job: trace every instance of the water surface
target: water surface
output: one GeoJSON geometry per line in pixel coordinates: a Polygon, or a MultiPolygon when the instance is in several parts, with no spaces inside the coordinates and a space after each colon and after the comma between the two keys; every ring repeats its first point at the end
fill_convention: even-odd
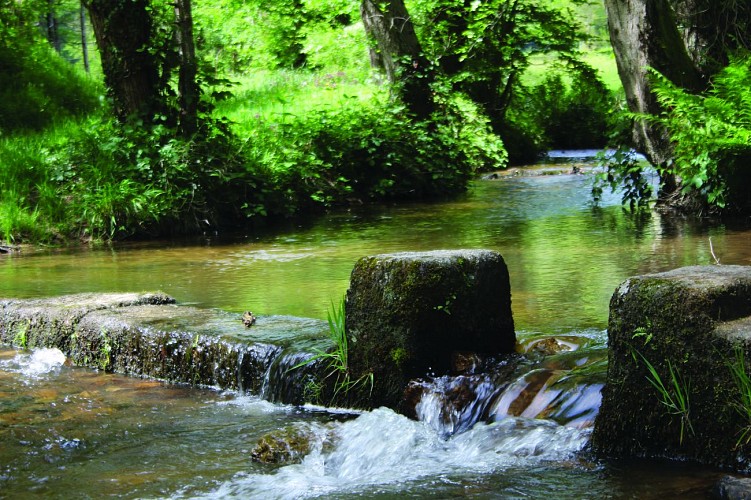
{"type": "MultiPolygon", "coordinates": [[[[252,396],[163,384],[67,366],[61,353],[47,350],[26,353],[4,348],[0,352],[0,497],[98,498],[104,495],[128,498],[352,498],[459,498],[704,498],[718,472],[688,465],[649,462],[596,463],[586,456],[589,427],[565,426],[548,419],[502,418],[454,434],[437,431],[429,416],[416,423],[383,408],[353,419],[316,408],[273,405],[252,396]],[[290,426],[309,428],[318,443],[301,463],[282,466],[252,463],[248,451],[265,432],[290,426]],[[333,445],[323,446],[331,435],[338,436],[333,445]]],[[[447,202],[359,207],[268,231],[240,232],[221,230],[192,241],[118,245],[110,248],[40,252],[0,257],[0,297],[36,297],[78,292],[163,290],[182,302],[234,311],[325,318],[327,308],[345,292],[353,264],[362,256],[387,252],[484,247],[501,252],[510,269],[514,318],[521,340],[556,334],[560,338],[595,338],[603,350],[610,295],[629,276],[697,264],[751,264],[751,229],[747,222],[711,223],[665,217],[657,213],[635,215],[624,212],[613,195],[594,208],[589,199],[589,175],[519,176],[475,182],[467,194],[447,202]]]]}
{"type": "Polygon", "coordinates": [[[192,242],[163,242],[123,245],[95,250],[40,252],[29,255],[0,257],[0,297],[36,297],[78,292],[163,290],[181,302],[236,311],[252,310],[255,314],[282,314],[324,319],[331,302],[337,302],[347,289],[350,271],[359,257],[386,252],[467,248],[485,248],[500,251],[507,262],[511,277],[513,310],[518,329],[544,331],[606,326],[608,301],[617,285],[628,276],[665,270],[686,265],[711,264],[710,239],[716,256],[725,264],[751,264],[751,234],[748,225],[738,227],[667,218],[655,213],[634,216],[623,212],[616,196],[607,197],[600,207],[593,207],[589,195],[591,177],[586,174],[530,177],[514,177],[474,183],[467,194],[449,202],[358,208],[292,224],[278,231],[212,234],[192,242]]]}

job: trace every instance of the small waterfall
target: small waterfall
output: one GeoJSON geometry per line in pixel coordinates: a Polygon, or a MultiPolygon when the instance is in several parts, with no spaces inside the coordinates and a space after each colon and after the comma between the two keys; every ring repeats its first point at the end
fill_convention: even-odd
{"type": "Polygon", "coordinates": [[[531,420],[511,417],[502,421],[476,425],[462,433],[445,439],[424,422],[413,421],[384,407],[363,414],[356,419],[333,424],[333,428],[323,429],[319,423],[318,435],[327,432],[335,434],[333,447],[317,446],[299,463],[283,466],[274,473],[248,473],[238,474],[215,489],[196,498],[248,498],[293,499],[319,497],[345,498],[351,496],[408,496],[411,491],[417,496],[424,495],[427,480],[433,494],[440,498],[443,488],[455,488],[458,478],[505,471],[509,474],[528,474],[528,470],[544,464],[555,467],[572,468],[571,461],[588,441],[589,431],[562,426],[546,420],[531,420]]]}
{"type": "Polygon", "coordinates": [[[502,390],[504,386],[498,386],[489,375],[452,376],[446,376],[437,378],[430,382],[423,381],[413,383],[419,386],[422,393],[419,401],[415,407],[415,415],[417,419],[426,423],[442,436],[446,437],[466,431],[486,415],[488,406],[502,390]]]}
{"type": "Polygon", "coordinates": [[[599,333],[580,336],[572,335],[536,338],[520,343],[525,356],[517,360],[510,359],[500,363],[483,367],[484,372],[455,376],[446,376],[412,382],[407,392],[409,400],[414,402],[414,412],[411,416],[428,424],[444,437],[463,432],[480,422],[495,422],[511,417],[534,419],[548,419],[562,425],[580,428],[592,427],[601,402],[601,390],[604,385],[606,354],[603,341],[605,336],[599,333]]]}
{"type": "Polygon", "coordinates": [[[518,416],[528,418],[536,418],[544,416],[550,405],[560,394],[561,390],[552,387],[565,371],[542,369],[535,369],[525,374],[514,381],[508,387],[492,405],[489,411],[491,420],[497,420],[510,416],[518,416]]]}
{"type": "Polygon", "coordinates": [[[267,368],[260,391],[261,397],[269,401],[298,404],[316,400],[322,388],[316,383],[317,379],[315,375],[320,366],[320,362],[313,359],[315,355],[308,352],[285,350],[275,356],[267,368]]]}

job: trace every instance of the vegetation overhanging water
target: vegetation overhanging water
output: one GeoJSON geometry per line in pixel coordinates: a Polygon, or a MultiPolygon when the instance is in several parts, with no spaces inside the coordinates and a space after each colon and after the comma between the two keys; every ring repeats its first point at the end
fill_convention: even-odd
{"type": "MultiPolygon", "coordinates": [[[[260,495],[278,497],[367,495],[380,498],[406,494],[417,496],[555,496],[559,498],[625,497],[664,494],[703,497],[714,472],[669,464],[592,464],[577,453],[586,445],[588,430],[560,426],[548,420],[507,419],[446,438],[427,422],[414,422],[382,409],[352,420],[318,409],[273,405],[252,397],[179,387],[66,367],[55,353],[18,354],[6,349],[0,357],[0,439],[3,443],[0,476],[3,494],[43,494],[55,497],[96,496],[104,486],[114,495],[129,497],[245,497],[260,495]],[[300,464],[281,467],[251,463],[248,451],[264,432],[289,425],[308,426],[321,442],[300,464]],[[325,436],[333,427],[340,440],[331,450],[324,447],[325,436]]],[[[510,269],[515,320],[521,339],[544,335],[590,336],[605,329],[608,301],[615,287],[628,276],[688,265],[714,263],[712,252],[725,264],[748,264],[751,259],[748,225],[708,225],[651,214],[624,214],[615,196],[592,208],[587,195],[591,180],[587,175],[519,176],[475,182],[467,196],[443,203],[366,207],[300,223],[291,228],[255,235],[206,235],[200,242],[135,244],[87,251],[43,252],[0,259],[0,297],[37,297],[84,291],[134,291],[160,289],[184,302],[242,312],[323,317],[328,304],[343,294],[353,262],[361,256],[384,252],[446,248],[489,248],[501,251],[510,269]]]]}

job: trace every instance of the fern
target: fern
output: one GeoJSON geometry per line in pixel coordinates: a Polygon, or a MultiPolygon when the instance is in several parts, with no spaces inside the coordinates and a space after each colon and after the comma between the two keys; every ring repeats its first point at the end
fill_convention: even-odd
{"type": "Polygon", "coordinates": [[[732,60],[730,65],[715,76],[712,87],[703,95],[693,95],[676,86],[657,71],[651,69],[651,77],[655,95],[659,103],[666,111],[658,117],[648,117],[649,121],[658,123],[665,127],[674,143],[674,162],[663,169],[664,173],[674,174],[681,179],[683,194],[696,193],[711,207],[725,208],[729,195],[727,175],[732,175],[732,167],[738,168],[738,159],[751,153],[751,55],[746,55],[732,60]]]}

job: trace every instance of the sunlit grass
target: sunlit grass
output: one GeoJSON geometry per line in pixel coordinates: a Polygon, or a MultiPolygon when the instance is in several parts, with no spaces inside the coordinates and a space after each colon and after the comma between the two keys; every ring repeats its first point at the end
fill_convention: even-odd
{"type": "Polygon", "coordinates": [[[235,130],[240,133],[254,129],[259,121],[271,123],[286,123],[313,111],[336,109],[350,104],[354,101],[364,103],[369,102],[376,97],[382,96],[388,91],[384,87],[368,82],[363,82],[361,78],[349,76],[345,73],[314,73],[302,71],[277,71],[275,72],[259,72],[252,75],[233,79],[238,83],[230,89],[232,97],[218,103],[215,110],[215,115],[225,117],[234,123],[235,130]]]}
{"type": "MultiPolygon", "coordinates": [[[[587,51],[583,53],[582,59],[596,70],[599,76],[608,89],[615,91],[621,90],[622,86],[618,73],[614,54],[610,48],[587,51]]],[[[555,56],[547,54],[539,54],[532,57],[530,65],[523,77],[523,82],[528,85],[536,85],[542,83],[546,77],[554,67],[556,62],[555,56]]]]}

